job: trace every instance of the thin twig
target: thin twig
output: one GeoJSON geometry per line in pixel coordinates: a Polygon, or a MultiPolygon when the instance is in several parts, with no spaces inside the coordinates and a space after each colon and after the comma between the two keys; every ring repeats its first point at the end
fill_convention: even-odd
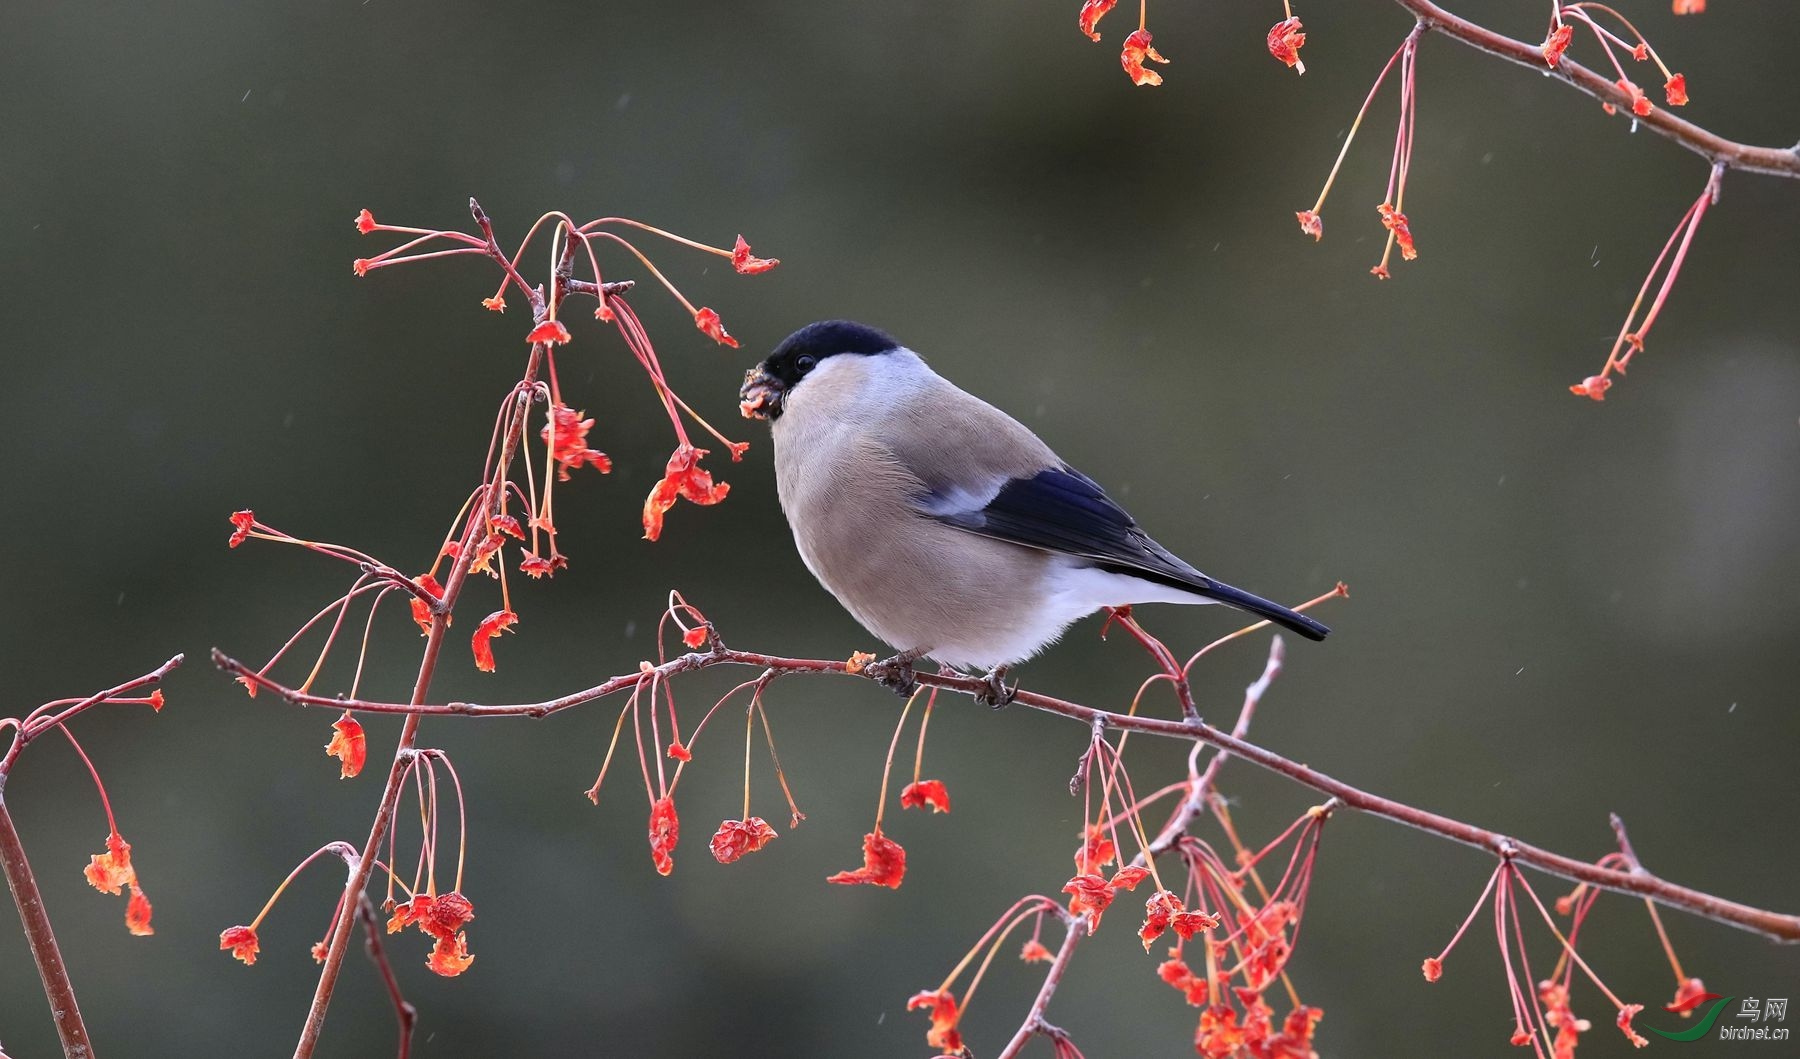
{"type": "Polygon", "coordinates": [[[395,1011],[398,1027],[397,1059],[408,1059],[417,1015],[417,1009],[404,998],[380,940],[381,926],[373,904],[366,894],[359,894],[358,916],[365,929],[365,949],[381,976],[395,1011]]]}
{"type": "Polygon", "coordinates": [[[1395,0],[1398,5],[1414,15],[1424,26],[1475,49],[1552,76],[1603,103],[1610,104],[1631,120],[1716,164],[1748,172],[1800,179],[1800,145],[1784,148],[1754,146],[1730,140],[1675,115],[1670,109],[1657,106],[1645,117],[1631,115],[1632,98],[1610,79],[1564,56],[1553,69],[1546,66],[1540,45],[1518,41],[1450,12],[1430,0],[1395,0]]]}

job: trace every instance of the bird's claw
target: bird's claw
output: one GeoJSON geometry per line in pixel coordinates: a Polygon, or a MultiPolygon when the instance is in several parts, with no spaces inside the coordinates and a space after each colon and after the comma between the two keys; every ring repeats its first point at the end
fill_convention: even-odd
{"type": "Polygon", "coordinates": [[[903,697],[910,697],[919,687],[914,665],[919,656],[912,652],[902,652],[889,658],[869,663],[862,672],[883,686],[903,697]]]}
{"type": "Polygon", "coordinates": [[[1016,698],[1017,684],[1009,685],[1004,681],[1009,667],[999,666],[987,673],[982,679],[984,687],[973,696],[976,702],[997,710],[1010,704],[1016,698]]]}

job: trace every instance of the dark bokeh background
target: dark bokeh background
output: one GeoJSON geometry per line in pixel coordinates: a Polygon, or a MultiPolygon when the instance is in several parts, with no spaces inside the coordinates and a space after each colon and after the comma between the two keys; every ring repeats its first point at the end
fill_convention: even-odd
{"type": "MultiPolygon", "coordinates": [[[[564,384],[619,467],[557,495],[572,569],[516,591],[523,622],[484,677],[455,640],[439,695],[534,699],[634,668],[668,587],[685,589],[740,645],[838,657],[872,645],[797,562],[774,500],[764,431],[731,414],[741,370],[798,323],[841,314],[888,326],[959,382],[1010,409],[1121,497],[1160,538],[1210,571],[1286,600],[1350,582],[1327,645],[1298,644],[1255,729],[1267,745],[1372,788],[1589,857],[1607,851],[1606,811],[1622,811],[1654,869],[1752,903],[1796,907],[1799,455],[1800,187],[1732,175],[1640,364],[1600,407],[1563,389],[1597,367],[1647,264],[1706,176],[1703,162],[1547,80],[1427,38],[1410,213],[1424,256],[1373,282],[1393,99],[1383,101],[1339,182],[1321,246],[1296,232],[1370,78],[1409,24],[1380,0],[1313,6],[1302,80],[1263,53],[1272,5],[1152,6],[1169,84],[1135,91],[1115,64],[1127,12],[1090,46],[1067,4],[533,4],[367,2],[12,5],[0,37],[0,290],[5,291],[4,483],[15,539],[1,619],[7,713],[119,680],[184,649],[167,711],[99,713],[78,727],[108,782],[157,912],[154,938],[126,937],[122,905],[80,882],[106,828],[80,765],[53,740],[27,754],[8,788],[98,1045],[107,1056],[286,1055],[307,1004],[337,870],[308,874],[263,928],[264,959],[248,969],[215,950],[218,930],[249,919],[295,858],[330,838],[362,839],[397,723],[371,721],[371,770],[349,783],[320,752],[331,717],[247,699],[204,663],[210,645],[261,657],[347,581],[342,568],[266,545],[227,551],[225,514],[246,505],[277,525],[421,567],[478,468],[494,405],[519,370],[522,321],[481,311],[492,269],[464,260],[352,278],[357,208],[394,222],[461,227],[472,192],[514,238],[543,209],[632,215],[721,242],[742,231],[784,267],[755,281],[662,247],[659,259],[746,344],[722,352],[652,291],[637,300],[681,389],[754,446],[720,508],[678,507],[660,544],[639,541],[636,510],[669,449],[665,423],[616,339],[589,323],[562,357],[564,384]]],[[[771,715],[808,823],[730,869],[704,854],[713,821],[738,812],[733,737],[706,746],[682,791],[687,836],[672,879],[652,873],[629,768],[594,809],[585,800],[614,708],[531,722],[429,722],[426,737],[454,754],[470,792],[474,969],[455,982],[427,974],[416,933],[392,943],[408,995],[422,1008],[418,1055],[923,1055],[923,1019],[902,1011],[1016,895],[1063,882],[1080,809],[1064,788],[1084,731],[1052,717],[955,705],[936,720],[927,769],[951,785],[954,815],[891,821],[913,865],[899,893],[823,885],[858,855],[897,701],[872,686],[821,680],[779,684],[771,715]]],[[[1510,1018],[1491,938],[1478,929],[1435,988],[1417,974],[1471,904],[1492,862],[1384,823],[1346,816],[1330,825],[1294,979],[1325,1011],[1321,1053],[1506,1055],[1510,1018]]],[[[1734,4],[1679,22],[1660,0],[1629,4],[1693,87],[1689,116],[1753,143],[1796,139],[1798,13],[1787,4],[1734,4]]],[[[1130,937],[1127,911],[1082,952],[1052,1010],[1092,1057],[1186,1053],[1194,1020],[1130,937]]],[[[1800,955],[1678,914],[1669,923],[1690,971],[1737,996],[1800,993],[1800,955]]],[[[1120,707],[1143,663],[1088,622],[1024,674],[1029,685],[1120,707]]],[[[1656,1005],[1672,988],[1640,907],[1609,900],[1592,921],[1591,955],[1620,993],[1656,1005]]],[[[0,925],[0,1039],[20,1059],[55,1049],[21,935],[0,925]]],[[[371,969],[352,955],[321,1055],[384,1055],[392,1021],[371,969]]],[[[964,1027],[988,1056],[1020,1018],[1040,974],[1001,960],[964,1027]]],[[[1311,803],[1304,791],[1233,765],[1225,780],[1250,834],[1269,835],[1311,803]]],[[[371,694],[404,695],[418,644],[396,611],[372,660],[371,694]]],[[[1264,645],[1226,650],[1200,676],[1210,713],[1228,716],[1264,645]]],[[[1234,626],[1229,613],[1157,609],[1147,620],[1189,649],[1234,626]]],[[[1540,4],[1459,4],[1524,38],[1540,33],[1540,4]]],[[[1624,1053],[1603,1000],[1581,986],[1576,1007],[1597,1022],[1583,1055],[1624,1053]]],[[[1179,774],[1176,747],[1137,746],[1140,788],[1179,774]]],[[[690,711],[727,685],[717,673],[681,683],[690,711]]],[[[756,810],[780,823],[779,794],[761,771],[756,810]]]]}

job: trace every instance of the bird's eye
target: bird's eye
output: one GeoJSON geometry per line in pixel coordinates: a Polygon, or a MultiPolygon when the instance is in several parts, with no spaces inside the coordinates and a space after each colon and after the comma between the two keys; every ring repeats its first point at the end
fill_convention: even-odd
{"type": "Polygon", "coordinates": [[[816,366],[817,362],[816,358],[810,355],[802,355],[796,359],[796,368],[803,374],[809,372],[816,366]]]}

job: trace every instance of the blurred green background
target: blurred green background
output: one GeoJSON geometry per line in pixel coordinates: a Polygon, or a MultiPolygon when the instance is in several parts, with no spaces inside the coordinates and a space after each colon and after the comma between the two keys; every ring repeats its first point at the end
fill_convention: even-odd
{"type": "MultiPolygon", "coordinates": [[[[726,245],[739,230],[782,268],[743,280],[712,259],[648,244],[696,302],[718,308],[743,350],[716,348],[652,288],[635,299],[681,392],[752,448],[719,508],[677,507],[660,544],[640,541],[636,511],[671,448],[665,421],[616,336],[578,320],[561,379],[618,469],[557,492],[567,574],[513,587],[522,622],[483,676],[455,637],[437,696],[529,701],[634,669],[669,587],[685,590],[739,646],[837,658],[874,645],[804,572],[775,503],[765,430],[733,416],[741,371],[798,324],[843,315],[888,327],[962,385],[1012,411],[1121,498],[1161,540],[1212,573],[1283,600],[1351,584],[1326,645],[1297,644],[1254,729],[1264,743],[1352,782],[1585,857],[1608,851],[1607,811],[1622,812],[1648,865],[1672,878],[1766,907],[1797,908],[1800,519],[1800,185],[1733,174],[1642,357],[1602,407],[1564,389],[1597,368],[1649,262],[1706,177],[1703,162],[1548,80],[1427,37],[1409,211],[1423,256],[1373,281],[1394,96],[1383,96],[1327,207],[1322,245],[1297,232],[1369,80],[1410,24],[1383,0],[1307,5],[1304,79],[1263,51],[1280,5],[1152,5],[1167,85],[1134,90],[1115,61],[1131,13],[1115,13],[1099,46],[1076,33],[1076,2],[958,4],[231,3],[203,2],[11,4],[0,39],[0,288],[5,291],[4,484],[20,539],[0,616],[8,713],[112,683],[186,650],[164,713],[100,712],[76,726],[105,777],[156,912],[154,938],[127,937],[122,906],[80,880],[106,826],[80,763],[54,740],[26,754],[8,788],[101,1055],[287,1055],[307,1005],[338,870],[307,874],[262,929],[263,960],[247,969],[216,950],[219,930],[248,920],[295,859],[331,838],[362,841],[398,723],[370,720],[371,769],[344,783],[322,751],[332,716],[247,698],[204,661],[213,644],[258,659],[349,581],[342,567],[266,544],[226,550],[227,513],[248,505],[273,524],[421,569],[478,470],[494,407],[521,367],[523,319],[483,312],[492,267],[462,259],[351,277],[350,260],[387,245],[350,225],[363,206],[387,222],[464,228],[471,193],[513,239],[543,210],[630,215],[726,245]]],[[[429,975],[417,933],[391,941],[425,1056],[922,1056],[925,1019],[903,1011],[1016,896],[1064,882],[1081,809],[1065,785],[1086,732],[1054,717],[953,703],[934,721],[925,770],[951,787],[950,817],[890,816],[912,866],[900,892],[825,886],[823,875],[857,862],[898,700],[860,682],[791,680],[769,695],[778,744],[808,821],[753,858],[721,868],[704,851],[713,823],[739,811],[734,725],[703,744],[680,797],[686,833],[671,879],[652,872],[630,768],[588,805],[613,705],[534,722],[427,722],[425,740],[453,754],[469,791],[473,969],[458,981],[429,975]]],[[[1517,1055],[1493,940],[1478,928],[1431,988],[1418,975],[1476,898],[1492,861],[1379,821],[1343,816],[1329,825],[1294,974],[1327,1055],[1517,1055]]],[[[1800,8],[1727,2],[1682,21],[1660,0],[1627,5],[1692,88],[1687,116],[1752,143],[1794,141],[1800,8]]],[[[1196,1013],[1156,979],[1122,912],[1083,950],[1049,1013],[1094,1057],[1188,1054],[1196,1013]]],[[[1800,993],[1800,952],[1676,913],[1669,924],[1687,968],[1727,995],[1800,993]]],[[[1028,686],[1120,708],[1145,664],[1090,620],[1022,674],[1028,686]]],[[[1655,1009],[1673,988],[1641,907],[1609,899],[1590,922],[1588,952],[1614,989],[1655,1009]]],[[[0,923],[0,1039],[16,1059],[52,1054],[51,1024],[19,930],[0,923]]],[[[387,1055],[392,1019],[372,969],[352,952],[320,1055],[387,1055]]],[[[1022,1016],[1041,974],[1001,959],[963,1026],[978,1055],[993,1055],[1022,1016]]],[[[1312,803],[1306,792],[1234,764],[1224,776],[1246,834],[1268,837],[1312,803]]],[[[1267,644],[1260,638],[1219,653],[1198,678],[1211,717],[1230,717],[1267,644]]],[[[372,654],[369,694],[404,695],[419,642],[394,609],[372,654]]],[[[1153,608],[1146,622],[1187,650],[1236,625],[1226,611],[1153,608]]],[[[1456,8],[1535,40],[1543,5],[1463,1],[1456,8]]],[[[1575,1008],[1597,1024],[1580,1054],[1624,1055],[1604,1000],[1578,984],[1575,1008]]],[[[1132,750],[1140,790],[1179,776],[1180,748],[1143,741],[1132,750]]],[[[733,679],[716,672],[677,685],[690,719],[733,679]]],[[[781,826],[780,796],[759,759],[755,810],[781,826]]],[[[459,631],[494,605],[484,584],[471,595],[459,631]]],[[[322,686],[347,686],[349,654],[322,686]]]]}

